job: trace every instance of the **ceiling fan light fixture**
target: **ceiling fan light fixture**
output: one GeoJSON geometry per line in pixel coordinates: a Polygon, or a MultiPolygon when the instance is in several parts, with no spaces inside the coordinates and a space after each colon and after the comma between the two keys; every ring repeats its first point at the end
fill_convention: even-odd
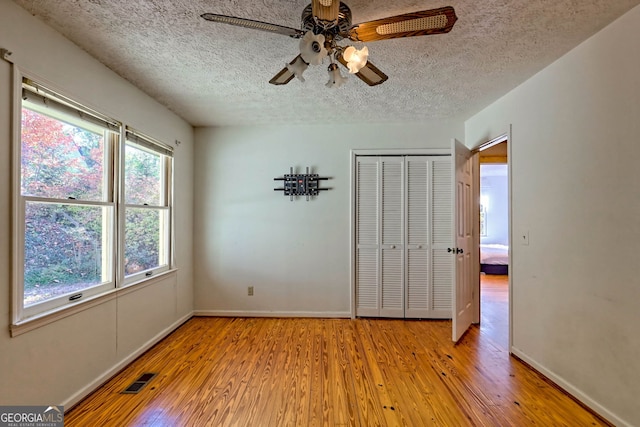
{"type": "Polygon", "coordinates": [[[354,46],[343,47],[337,43],[346,39],[356,42],[366,42],[390,39],[449,33],[457,20],[454,8],[449,6],[396,15],[352,25],[352,16],[350,8],[340,0],[312,0],[302,11],[300,29],[260,21],[211,13],[199,15],[205,20],[264,31],[288,36],[299,40],[300,54],[275,75],[268,83],[276,85],[286,85],[295,77],[304,82],[303,73],[309,65],[321,65],[326,57],[330,57],[329,80],[326,86],[337,87],[344,83],[345,77],[340,74],[336,61],[369,86],[376,86],[386,81],[389,77],[368,61],[368,47],[357,50],[354,46]]]}
{"type": "Polygon", "coordinates": [[[327,87],[332,88],[337,88],[344,84],[347,80],[340,72],[338,65],[334,63],[331,63],[328,68],[329,80],[326,85],[327,87]]]}
{"type": "Polygon", "coordinates": [[[286,65],[287,70],[292,73],[302,82],[306,81],[303,76],[304,71],[308,68],[308,64],[299,56],[291,63],[286,65]]]}
{"type": "Polygon", "coordinates": [[[321,34],[315,34],[311,31],[308,31],[300,41],[299,48],[300,46],[300,54],[303,60],[308,64],[319,65],[328,54],[328,52],[324,45],[325,43],[325,36],[321,34]]]}
{"type": "Polygon", "coordinates": [[[355,74],[359,72],[366,64],[368,60],[368,48],[365,46],[359,50],[352,46],[348,46],[343,53],[343,57],[347,62],[347,66],[351,74],[355,74]]]}

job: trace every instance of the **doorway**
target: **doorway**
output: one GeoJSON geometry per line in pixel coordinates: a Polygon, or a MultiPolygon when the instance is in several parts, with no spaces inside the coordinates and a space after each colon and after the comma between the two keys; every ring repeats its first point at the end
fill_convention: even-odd
{"type": "Polygon", "coordinates": [[[479,152],[480,174],[479,238],[480,250],[480,326],[483,332],[498,346],[509,352],[510,347],[509,332],[509,239],[510,210],[508,140],[504,139],[479,152]]]}

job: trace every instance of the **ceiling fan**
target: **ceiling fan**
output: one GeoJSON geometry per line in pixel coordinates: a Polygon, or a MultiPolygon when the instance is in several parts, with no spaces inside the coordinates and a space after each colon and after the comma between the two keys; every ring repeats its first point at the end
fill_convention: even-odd
{"type": "Polygon", "coordinates": [[[303,9],[300,29],[242,18],[211,13],[205,13],[200,16],[206,20],[279,34],[299,39],[300,53],[268,82],[275,85],[283,85],[288,83],[295,77],[304,82],[302,74],[310,64],[319,65],[328,57],[330,62],[328,69],[329,75],[328,87],[338,87],[346,81],[339,71],[338,62],[349,70],[353,74],[372,87],[381,84],[389,77],[368,61],[368,50],[366,46],[359,50],[352,46],[343,46],[338,43],[344,40],[350,40],[356,42],[366,42],[397,38],[446,33],[450,31],[457,19],[454,9],[450,6],[398,15],[353,25],[351,11],[345,3],[334,0],[312,0],[311,4],[303,9]]]}

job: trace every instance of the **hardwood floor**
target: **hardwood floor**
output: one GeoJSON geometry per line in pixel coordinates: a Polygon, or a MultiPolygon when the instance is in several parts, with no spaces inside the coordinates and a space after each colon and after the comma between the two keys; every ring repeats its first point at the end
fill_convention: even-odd
{"type": "Polygon", "coordinates": [[[480,331],[483,336],[486,336],[496,342],[504,351],[508,351],[509,340],[508,301],[508,276],[504,275],[481,275],[481,316],[480,331]]]}
{"type": "Polygon", "coordinates": [[[473,326],[458,345],[451,343],[451,322],[356,319],[193,318],[64,415],[66,426],[428,426],[590,426],[607,425],[516,359],[509,356],[503,341],[501,325],[491,318],[492,309],[486,309],[481,327],[473,326]],[[138,395],[120,393],[144,371],[158,374],[138,395]]]}

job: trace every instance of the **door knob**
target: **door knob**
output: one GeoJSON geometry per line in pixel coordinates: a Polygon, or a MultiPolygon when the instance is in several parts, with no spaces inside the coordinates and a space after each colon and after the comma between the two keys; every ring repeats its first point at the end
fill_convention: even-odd
{"type": "Polygon", "coordinates": [[[457,255],[459,253],[464,253],[463,249],[459,248],[457,248],[456,251],[457,255]]]}

